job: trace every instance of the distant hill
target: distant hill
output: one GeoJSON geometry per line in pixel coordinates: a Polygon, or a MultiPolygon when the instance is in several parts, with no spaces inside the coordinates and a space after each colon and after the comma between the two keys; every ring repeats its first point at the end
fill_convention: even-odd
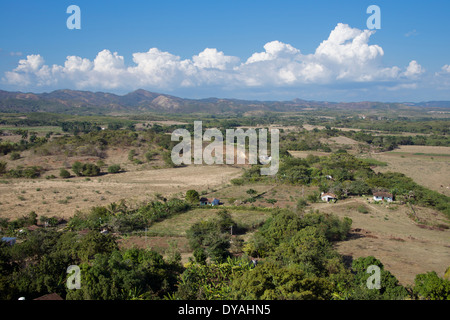
{"type": "Polygon", "coordinates": [[[100,115],[126,113],[159,112],[166,113],[208,113],[212,114],[260,111],[288,112],[306,110],[313,108],[351,109],[358,110],[410,108],[450,108],[450,101],[440,101],[416,103],[404,103],[358,102],[343,103],[319,101],[311,101],[296,99],[289,101],[259,101],[232,99],[209,98],[205,99],[185,99],[165,94],[151,92],[140,89],[121,96],[111,93],[69,90],[58,90],[48,93],[37,94],[33,93],[11,92],[0,90],[0,112],[46,112],[85,115],[99,114],[100,115]]]}

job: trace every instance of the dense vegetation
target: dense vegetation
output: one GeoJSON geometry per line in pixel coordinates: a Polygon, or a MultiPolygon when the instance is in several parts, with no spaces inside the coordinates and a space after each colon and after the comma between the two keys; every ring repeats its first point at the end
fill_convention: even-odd
{"type": "MultiPolygon", "coordinates": [[[[285,210],[275,210],[272,215],[247,243],[242,256],[234,257],[229,250],[230,237],[228,231],[233,222],[227,212],[219,212],[217,219],[198,223],[191,228],[189,234],[190,244],[197,250],[194,254],[195,259],[183,266],[180,262],[181,257],[177,250],[168,251],[165,257],[155,251],[142,249],[119,249],[116,236],[99,232],[99,226],[90,225],[91,231],[83,234],[72,230],[73,226],[59,232],[53,227],[24,232],[19,237],[20,241],[12,246],[0,241],[0,299],[16,299],[21,296],[33,298],[49,293],[57,293],[66,299],[115,300],[144,299],[289,299],[371,299],[450,299],[450,281],[431,273],[417,275],[414,287],[402,287],[393,275],[374,257],[358,258],[348,266],[332,246],[333,242],[345,239],[351,225],[351,220],[341,220],[334,216],[317,213],[298,214],[285,210]],[[75,264],[81,268],[81,290],[69,290],[65,284],[68,278],[67,267],[75,264]],[[370,275],[367,271],[368,266],[378,266],[381,271],[381,289],[368,289],[367,283],[370,275]]],[[[21,219],[22,226],[36,224],[36,214],[31,214],[21,219]]],[[[12,222],[2,220],[2,230],[12,222]]],[[[91,212],[91,218],[100,211],[98,207],[91,212]]]]}
{"type": "Polygon", "coordinates": [[[190,209],[190,204],[182,200],[176,199],[172,199],[168,200],[164,199],[164,201],[157,200],[149,202],[137,207],[130,207],[123,201],[119,203],[113,203],[107,206],[100,206],[92,208],[88,213],[78,211],[68,223],[67,227],[71,230],[77,231],[86,229],[93,230],[98,230],[103,228],[107,228],[113,232],[128,233],[135,231],[142,231],[153,223],[163,220],[172,216],[186,211],[190,209]]]}

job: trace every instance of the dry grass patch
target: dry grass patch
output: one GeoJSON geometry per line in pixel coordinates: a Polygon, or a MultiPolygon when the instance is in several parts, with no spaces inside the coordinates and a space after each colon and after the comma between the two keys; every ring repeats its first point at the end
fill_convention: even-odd
{"type": "Polygon", "coordinates": [[[125,199],[130,202],[139,202],[154,199],[156,193],[168,197],[177,195],[182,197],[188,189],[200,190],[218,187],[241,175],[241,169],[228,166],[186,166],[188,167],[128,172],[112,174],[86,179],[81,177],[73,178],[67,180],[57,179],[52,180],[40,179],[31,180],[9,179],[7,183],[0,184],[0,217],[13,219],[34,211],[39,215],[53,216],[66,219],[72,217],[77,210],[86,210],[94,206],[105,205],[125,199]],[[22,197],[26,200],[20,200],[18,196],[22,197]]]}
{"type": "MultiPolygon", "coordinates": [[[[352,234],[347,241],[339,242],[335,244],[337,250],[343,255],[350,256],[354,259],[371,255],[381,260],[385,267],[399,279],[402,284],[412,284],[416,275],[430,271],[436,271],[441,277],[450,265],[450,247],[447,242],[450,237],[450,229],[424,228],[409,217],[410,209],[403,205],[389,205],[373,204],[362,198],[355,198],[337,202],[337,204],[316,204],[312,207],[323,212],[335,214],[340,217],[350,217],[353,222],[352,226],[353,230],[352,234]],[[368,213],[361,213],[357,209],[362,204],[368,209],[368,213]]],[[[428,208],[414,207],[418,217],[429,225],[437,224],[449,227],[450,223],[443,214],[428,208]]]]}
{"type": "Polygon", "coordinates": [[[388,163],[387,167],[377,167],[374,171],[381,172],[385,172],[389,171],[402,173],[410,177],[417,183],[430,189],[441,193],[450,197],[450,147],[418,146],[402,146],[392,152],[387,152],[369,155],[373,158],[388,163]]]}

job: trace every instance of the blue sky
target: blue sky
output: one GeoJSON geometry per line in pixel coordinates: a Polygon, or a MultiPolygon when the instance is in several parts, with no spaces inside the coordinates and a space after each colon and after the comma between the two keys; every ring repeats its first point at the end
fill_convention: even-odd
{"type": "Polygon", "coordinates": [[[350,101],[374,100],[383,101],[405,101],[450,100],[450,40],[449,1],[371,1],[357,0],[335,1],[282,1],[241,0],[213,1],[144,1],[130,0],[124,1],[2,0],[0,4],[0,90],[46,92],[58,89],[72,89],[113,92],[121,94],[141,88],[191,98],[216,97],[273,100],[300,98],[315,100],[350,101]],[[366,13],[367,6],[377,4],[381,10],[381,29],[374,32],[367,30],[366,22],[370,15],[366,13]],[[81,8],[81,30],[70,30],[66,27],[67,7],[73,4],[81,8]]]}

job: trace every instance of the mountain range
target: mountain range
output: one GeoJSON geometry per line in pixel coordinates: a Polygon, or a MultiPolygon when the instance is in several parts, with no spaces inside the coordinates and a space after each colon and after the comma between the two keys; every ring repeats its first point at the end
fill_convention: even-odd
{"type": "Polygon", "coordinates": [[[359,110],[405,108],[428,108],[445,109],[450,108],[450,101],[436,101],[416,103],[407,102],[403,103],[365,102],[338,102],[312,101],[297,99],[286,101],[265,101],[230,99],[209,98],[205,99],[186,99],[170,95],[151,92],[140,89],[124,95],[118,95],[110,93],[70,90],[58,90],[48,93],[32,93],[12,92],[0,90],[0,112],[16,112],[20,113],[35,112],[46,112],[83,115],[95,114],[106,115],[111,114],[152,112],[171,113],[208,113],[212,114],[257,111],[289,112],[315,108],[352,109],[359,110]]]}

